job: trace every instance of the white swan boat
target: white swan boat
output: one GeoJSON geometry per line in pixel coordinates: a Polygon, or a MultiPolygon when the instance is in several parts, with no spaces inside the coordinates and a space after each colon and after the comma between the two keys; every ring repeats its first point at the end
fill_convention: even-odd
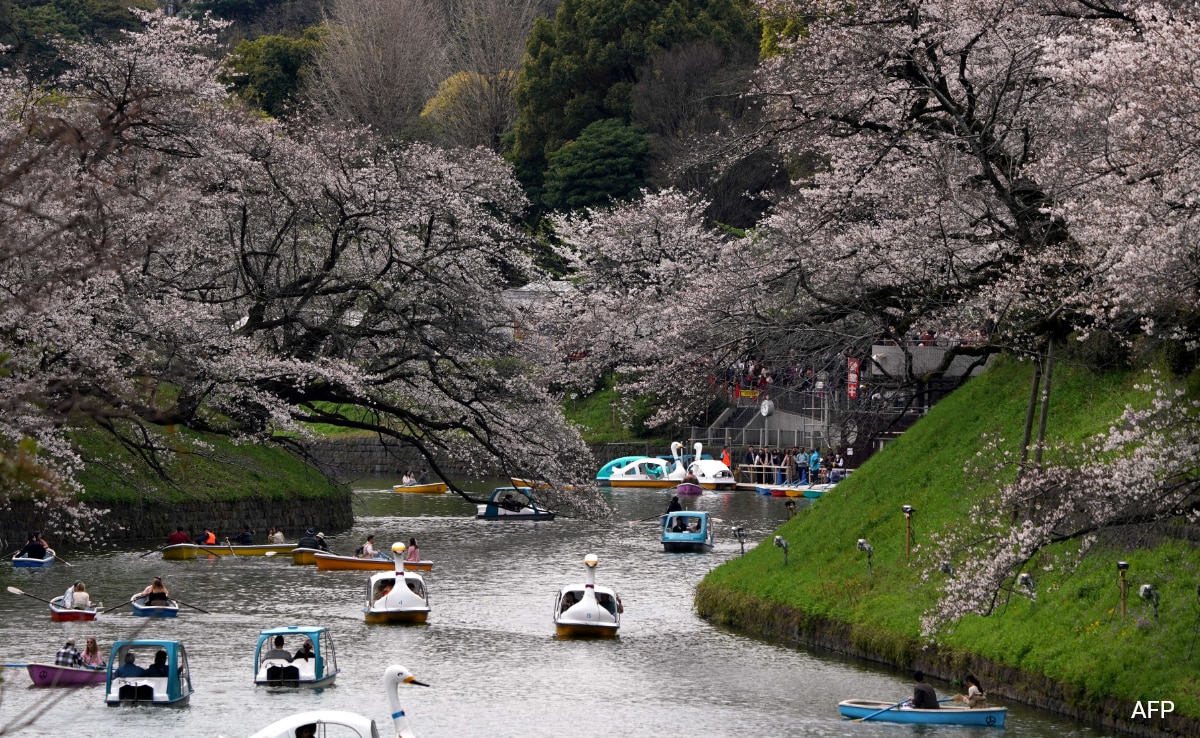
{"type": "MultiPolygon", "coordinates": [[[[254,734],[249,738],[294,738],[308,736],[315,738],[319,735],[348,735],[345,731],[329,731],[327,726],[338,726],[353,732],[349,734],[367,738],[377,738],[380,734],[375,720],[348,711],[328,710],[313,710],[294,714],[272,723],[254,734]]],[[[406,713],[401,704],[398,691],[402,684],[429,686],[419,681],[403,666],[393,665],[384,670],[383,683],[388,696],[395,734],[400,738],[415,738],[406,713]]]]}
{"type": "Polygon", "coordinates": [[[585,556],[585,583],[563,586],[556,597],[554,609],[554,620],[557,634],[561,636],[587,636],[610,637],[617,635],[623,607],[617,594],[611,587],[595,585],[595,570],[598,565],[598,559],[593,553],[585,556]]]}
{"type": "Polygon", "coordinates": [[[403,559],[406,546],[398,542],[391,546],[396,567],[393,572],[382,572],[371,576],[367,588],[367,596],[363,619],[368,623],[425,623],[430,611],[424,580],[421,575],[406,570],[403,559]]]}

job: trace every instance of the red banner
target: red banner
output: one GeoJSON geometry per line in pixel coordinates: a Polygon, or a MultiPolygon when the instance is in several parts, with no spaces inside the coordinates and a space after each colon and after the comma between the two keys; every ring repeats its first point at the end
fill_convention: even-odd
{"type": "Polygon", "coordinates": [[[855,358],[848,358],[847,394],[849,399],[857,399],[859,380],[859,360],[855,358]]]}

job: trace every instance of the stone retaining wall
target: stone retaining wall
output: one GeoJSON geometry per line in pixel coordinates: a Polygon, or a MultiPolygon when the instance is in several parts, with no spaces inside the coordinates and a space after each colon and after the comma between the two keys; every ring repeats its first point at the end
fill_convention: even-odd
{"type": "MultiPolygon", "coordinates": [[[[278,499],[253,498],[235,501],[202,501],[168,504],[146,501],[109,505],[110,512],[101,518],[100,529],[103,539],[110,541],[139,540],[162,540],[180,524],[194,535],[211,526],[220,538],[239,532],[244,523],[257,532],[256,539],[265,541],[265,533],[273,525],[282,529],[288,540],[296,540],[307,526],[326,532],[345,530],[353,525],[352,496],[348,489],[324,497],[301,497],[278,499]]],[[[10,546],[21,545],[31,530],[50,529],[45,510],[25,501],[15,501],[0,517],[0,535],[10,546]]],[[[57,536],[46,534],[52,545],[65,551],[71,548],[70,542],[58,540],[57,536]]]]}

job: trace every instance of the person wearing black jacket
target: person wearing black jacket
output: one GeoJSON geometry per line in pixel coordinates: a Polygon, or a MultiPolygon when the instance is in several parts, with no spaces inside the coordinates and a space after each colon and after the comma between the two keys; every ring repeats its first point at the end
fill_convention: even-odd
{"type": "Polygon", "coordinates": [[[939,709],[940,706],[935,691],[932,686],[924,681],[924,675],[922,671],[918,670],[913,675],[915,683],[913,696],[911,700],[911,707],[919,709],[939,709]]]}
{"type": "Polygon", "coordinates": [[[298,540],[298,548],[316,549],[320,549],[319,543],[315,537],[313,528],[309,528],[305,531],[305,535],[298,540]]]}

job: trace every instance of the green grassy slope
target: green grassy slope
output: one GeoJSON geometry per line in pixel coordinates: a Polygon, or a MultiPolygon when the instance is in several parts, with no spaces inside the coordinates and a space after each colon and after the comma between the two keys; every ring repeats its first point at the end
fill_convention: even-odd
{"type": "MultiPolygon", "coordinates": [[[[941,403],[897,441],[886,447],[833,491],[776,531],[789,541],[790,565],[783,566],[781,550],[767,542],[709,573],[697,592],[698,609],[719,622],[731,603],[765,601],[850,625],[853,640],[904,665],[920,636],[920,615],[935,601],[938,573],[923,582],[917,552],[906,561],[904,503],[916,507],[913,521],[916,543],[928,542],[928,533],[961,523],[977,495],[988,491],[965,477],[965,465],[983,447],[985,434],[1000,433],[1014,451],[1021,440],[1031,367],[1008,360],[975,379],[941,403]],[[860,537],[874,545],[874,577],[869,579],[865,555],[855,548],[860,537]]],[[[1179,712],[1200,717],[1200,597],[1200,552],[1185,543],[1170,541],[1138,550],[1094,549],[1068,577],[1055,570],[1035,570],[1037,601],[1009,595],[989,618],[970,616],[938,639],[943,647],[984,656],[997,663],[1062,682],[1075,705],[1086,705],[1108,695],[1129,700],[1173,699],[1179,712]],[[1122,621],[1116,560],[1129,560],[1128,616],[1122,621]],[[1162,593],[1158,619],[1136,593],[1140,584],[1152,583],[1162,593]]],[[[1096,376],[1064,366],[1056,369],[1047,436],[1057,440],[1078,440],[1105,429],[1134,396],[1132,375],[1096,376]]],[[[1055,552],[1048,552],[1041,563],[1053,561],[1055,552]]]]}
{"type": "Polygon", "coordinates": [[[333,484],[313,468],[306,465],[280,447],[256,444],[234,444],[224,437],[198,434],[183,429],[170,435],[177,453],[164,469],[175,484],[167,483],[108,434],[97,429],[81,429],[71,435],[87,462],[78,476],[85,489],[85,499],[94,505],[145,500],[166,503],[193,501],[237,500],[252,497],[272,499],[320,497],[339,493],[333,484]]]}

